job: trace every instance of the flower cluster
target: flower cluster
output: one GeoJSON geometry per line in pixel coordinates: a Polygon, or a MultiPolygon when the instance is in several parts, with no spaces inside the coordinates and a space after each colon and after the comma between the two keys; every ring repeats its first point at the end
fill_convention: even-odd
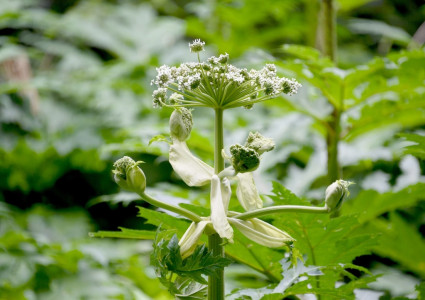
{"type": "MultiPolygon", "coordinates": [[[[268,64],[260,70],[239,68],[227,63],[229,59],[228,53],[215,57],[215,56],[208,58],[207,62],[196,62],[184,63],[177,67],[172,67],[164,65],[157,69],[157,75],[151,84],[156,85],[157,89],[153,93],[153,99],[154,107],[171,106],[184,106],[189,107],[200,106],[225,109],[243,106],[249,108],[255,103],[267,100],[278,96],[282,93],[290,95],[295,94],[301,85],[296,80],[277,76],[276,66],[272,64],[268,64]],[[176,102],[176,97],[167,97],[167,90],[181,95],[180,99],[176,102]]],[[[196,40],[189,45],[191,52],[199,52],[203,50],[204,42],[196,40]]]]}

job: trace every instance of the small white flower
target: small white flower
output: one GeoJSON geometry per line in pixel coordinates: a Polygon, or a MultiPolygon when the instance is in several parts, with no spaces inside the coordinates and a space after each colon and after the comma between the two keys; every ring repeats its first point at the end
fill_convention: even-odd
{"type": "Polygon", "coordinates": [[[189,43],[189,47],[191,52],[195,53],[199,52],[204,51],[204,48],[205,42],[201,41],[200,39],[196,39],[191,43],[189,43]]]}

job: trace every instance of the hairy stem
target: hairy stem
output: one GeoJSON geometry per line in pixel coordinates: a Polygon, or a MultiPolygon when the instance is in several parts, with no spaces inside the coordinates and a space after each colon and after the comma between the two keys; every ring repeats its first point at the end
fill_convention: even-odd
{"type": "Polygon", "coordinates": [[[140,193],[139,195],[141,196],[143,200],[154,206],[173,212],[185,217],[195,222],[198,222],[202,220],[201,217],[194,213],[188,210],[181,207],[180,207],[165,203],[150,196],[145,193],[140,193]]]}
{"type": "MultiPolygon", "coordinates": [[[[224,169],[224,160],[221,154],[223,147],[223,111],[220,107],[215,110],[215,126],[214,159],[214,163],[215,173],[218,174],[224,169]]],[[[224,300],[225,293],[224,288],[224,270],[220,270],[213,276],[209,276],[208,283],[208,300],[224,300]]],[[[217,233],[208,236],[208,244],[209,250],[213,252],[213,255],[218,256],[224,257],[224,248],[222,245],[223,241],[217,233]]]]}

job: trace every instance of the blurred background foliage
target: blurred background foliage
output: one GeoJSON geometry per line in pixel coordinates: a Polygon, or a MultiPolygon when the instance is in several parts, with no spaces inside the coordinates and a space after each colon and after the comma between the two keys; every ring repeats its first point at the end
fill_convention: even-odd
{"type": "MultiPolygon", "coordinates": [[[[151,242],[88,239],[87,232],[97,230],[115,230],[119,227],[154,229],[141,218],[137,218],[137,205],[148,207],[134,195],[119,190],[112,180],[111,167],[114,160],[125,154],[146,162],[143,166],[150,191],[165,201],[206,205],[206,190],[199,189],[186,190],[167,161],[167,144],[148,142],[156,134],[167,134],[169,110],[153,110],[150,83],[156,67],[195,59],[187,51],[187,42],[199,37],[207,43],[206,55],[228,52],[233,62],[246,67],[256,67],[268,62],[276,63],[281,75],[297,78],[304,86],[297,95],[268,102],[249,111],[240,109],[225,112],[226,145],[244,141],[248,130],[259,130],[276,141],[276,151],[265,155],[255,179],[264,195],[272,193],[271,180],[278,181],[297,195],[315,204],[322,202],[327,181],[327,136],[332,130],[334,107],[340,112],[338,158],[344,179],[357,182],[341,214],[358,214],[358,223],[346,234],[374,234],[380,238],[359,252],[355,262],[382,276],[369,286],[382,299],[400,296],[415,297],[414,286],[425,278],[425,64],[425,6],[421,0],[337,0],[337,64],[323,57],[314,49],[320,42],[317,31],[320,2],[309,0],[126,1],[68,0],[0,0],[0,299],[171,299],[168,293],[161,287],[148,263],[151,242]]],[[[188,145],[204,160],[212,161],[212,119],[207,111],[200,109],[194,112],[195,127],[188,145]]],[[[251,268],[236,264],[229,269],[229,291],[235,287],[255,287],[274,280],[258,273],[259,267],[247,263],[251,268]]],[[[270,252],[265,256],[275,260],[278,280],[281,254],[270,252]]],[[[279,202],[280,197],[263,197],[267,203],[279,202]]]]}

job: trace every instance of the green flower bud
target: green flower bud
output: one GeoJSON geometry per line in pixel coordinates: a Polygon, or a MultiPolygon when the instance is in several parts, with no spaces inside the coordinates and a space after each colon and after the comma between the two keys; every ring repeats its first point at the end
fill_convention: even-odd
{"type": "Polygon", "coordinates": [[[143,193],[146,187],[146,179],[145,175],[142,170],[137,166],[144,162],[140,161],[136,162],[128,156],[124,156],[124,157],[116,161],[113,165],[115,169],[113,170],[115,183],[116,182],[121,188],[138,193],[143,193]]]}
{"type": "Polygon", "coordinates": [[[252,133],[254,132],[250,132],[248,138],[247,138],[245,146],[254,150],[260,155],[261,155],[265,152],[267,152],[273,150],[275,146],[275,144],[273,140],[269,138],[267,138],[263,136],[258,132],[252,133]]]}
{"type": "Polygon", "coordinates": [[[237,173],[242,173],[249,172],[253,171],[257,169],[260,163],[260,158],[258,153],[254,150],[250,148],[237,144],[230,146],[230,152],[232,156],[232,163],[233,167],[237,173]]]}
{"type": "Polygon", "coordinates": [[[339,209],[342,203],[344,198],[349,195],[348,185],[349,186],[354,183],[352,182],[341,180],[336,180],[336,181],[327,187],[325,194],[326,195],[325,202],[329,212],[333,212],[339,209]]]}
{"type": "Polygon", "coordinates": [[[170,123],[170,131],[171,137],[178,140],[183,142],[188,139],[192,129],[193,124],[192,115],[190,110],[185,108],[179,108],[175,109],[171,115],[169,125],[170,123]]]}

